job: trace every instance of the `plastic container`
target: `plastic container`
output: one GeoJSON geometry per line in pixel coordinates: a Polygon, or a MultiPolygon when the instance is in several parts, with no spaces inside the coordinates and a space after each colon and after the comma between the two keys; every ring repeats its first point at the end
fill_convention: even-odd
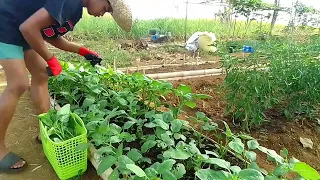
{"type": "Polygon", "coordinates": [[[245,53],[253,53],[254,52],[254,48],[250,46],[245,46],[244,44],[242,51],[245,53]]]}
{"type": "Polygon", "coordinates": [[[71,139],[61,142],[57,143],[51,140],[48,136],[47,131],[43,123],[40,120],[40,134],[41,136],[43,149],[46,156],[56,173],[58,177],[62,180],[69,179],[76,176],[81,175],[87,170],[87,150],[82,151],[74,149],[79,145],[83,143],[87,143],[87,131],[83,122],[80,117],[76,114],[72,113],[76,118],[77,123],[76,123],[76,130],[82,134],[71,139]]]}

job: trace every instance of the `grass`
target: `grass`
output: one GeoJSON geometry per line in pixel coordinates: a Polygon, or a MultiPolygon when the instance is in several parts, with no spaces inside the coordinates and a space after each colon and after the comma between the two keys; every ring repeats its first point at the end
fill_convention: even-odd
{"type": "MultiPolygon", "coordinates": [[[[157,28],[165,32],[171,32],[174,38],[181,40],[185,37],[185,19],[177,19],[169,18],[150,20],[134,20],[132,32],[126,33],[119,29],[117,25],[110,15],[106,15],[102,17],[96,17],[90,16],[85,10],[83,16],[83,17],[80,21],[76,26],[75,30],[72,34],[73,37],[77,39],[96,40],[100,40],[105,38],[118,39],[135,39],[147,36],[149,29],[157,28]]],[[[262,23],[262,26],[260,28],[260,23],[256,21],[252,21],[247,30],[245,21],[237,21],[236,25],[232,27],[226,23],[221,23],[221,21],[216,19],[197,19],[195,20],[187,20],[187,29],[186,33],[187,37],[191,36],[194,32],[201,31],[207,31],[215,33],[219,37],[228,37],[232,35],[235,30],[235,36],[241,37],[252,36],[256,35],[258,31],[268,32],[270,27],[270,23],[262,23]]],[[[285,26],[278,25],[274,28],[276,33],[280,32],[285,26]]]]}
{"type": "MultiPolygon", "coordinates": [[[[172,33],[174,39],[178,41],[183,41],[185,33],[185,19],[166,19],[144,20],[138,20],[134,21],[133,28],[130,33],[123,32],[117,25],[110,15],[106,15],[102,17],[96,17],[90,16],[85,10],[83,16],[83,17],[76,26],[74,31],[68,34],[67,38],[72,41],[82,44],[91,49],[98,52],[103,58],[105,63],[112,64],[115,59],[118,67],[123,67],[130,66],[134,60],[142,58],[146,59],[154,58],[155,54],[160,52],[141,51],[129,52],[125,50],[118,49],[118,45],[117,40],[126,39],[133,40],[148,36],[148,30],[154,28],[158,28],[162,31],[172,33]]],[[[227,24],[214,19],[198,19],[196,20],[188,20],[187,25],[187,38],[191,36],[194,32],[201,31],[207,31],[215,33],[219,41],[227,39],[228,41],[233,34],[238,39],[253,39],[258,37],[260,32],[268,32],[270,27],[270,23],[264,23],[260,26],[260,22],[252,21],[248,29],[244,21],[237,21],[235,26],[231,27],[227,24]]],[[[57,51],[56,56],[61,60],[69,61],[82,60],[78,55],[58,50],[57,51]]],[[[181,50],[175,47],[165,46],[164,48],[166,52],[174,53],[181,50]]],[[[284,26],[276,25],[274,33],[277,34],[285,34],[283,32],[284,26]]]]}

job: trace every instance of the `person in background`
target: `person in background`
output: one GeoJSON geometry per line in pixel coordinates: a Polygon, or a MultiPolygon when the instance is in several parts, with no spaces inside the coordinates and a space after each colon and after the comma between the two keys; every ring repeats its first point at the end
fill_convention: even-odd
{"type": "Polygon", "coordinates": [[[48,78],[51,76],[58,76],[62,71],[62,67],[57,58],[48,48],[45,42],[65,51],[78,54],[91,62],[92,65],[99,64],[102,60],[96,52],[84,47],[68,41],[63,36],[68,32],[74,30],[75,25],[81,20],[83,12],[83,8],[87,8],[88,13],[93,16],[98,17],[103,16],[106,12],[110,13],[121,28],[126,31],[130,31],[132,25],[131,12],[128,6],[121,0],[0,0],[0,21],[2,25],[0,28],[0,63],[6,75],[7,85],[0,97],[0,172],[5,173],[13,173],[23,171],[28,165],[27,161],[7,149],[5,145],[5,137],[7,129],[14,114],[15,109],[19,99],[29,86],[28,70],[32,76],[31,83],[31,97],[38,114],[47,112],[50,108],[50,99],[48,89],[48,78]]]}

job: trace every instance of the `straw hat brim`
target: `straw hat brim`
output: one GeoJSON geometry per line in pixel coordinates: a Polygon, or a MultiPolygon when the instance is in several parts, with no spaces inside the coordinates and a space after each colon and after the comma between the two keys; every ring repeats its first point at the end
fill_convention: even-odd
{"type": "Polygon", "coordinates": [[[124,0],[108,0],[112,8],[112,10],[111,14],[114,19],[121,29],[122,29],[127,32],[131,31],[132,25],[132,13],[130,8],[126,3],[124,0]]]}

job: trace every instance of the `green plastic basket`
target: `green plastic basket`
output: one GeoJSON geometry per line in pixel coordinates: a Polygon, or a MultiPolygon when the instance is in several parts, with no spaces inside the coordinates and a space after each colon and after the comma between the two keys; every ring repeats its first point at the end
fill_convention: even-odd
{"type": "Polygon", "coordinates": [[[79,116],[73,113],[72,113],[76,118],[77,123],[76,123],[76,130],[82,134],[66,141],[57,143],[52,141],[49,137],[47,133],[46,129],[41,121],[39,121],[40,125],[40,131],[42,142],[43,149],[46,156],[56,173],[58,177],[62,180],[70,179],[71,178],[83,174],[87,169],[87,150],[83,151],[77,150],[75,149],[78,145],[83,143],[87,143],[87,131],[83,122],[79,116]]]}

